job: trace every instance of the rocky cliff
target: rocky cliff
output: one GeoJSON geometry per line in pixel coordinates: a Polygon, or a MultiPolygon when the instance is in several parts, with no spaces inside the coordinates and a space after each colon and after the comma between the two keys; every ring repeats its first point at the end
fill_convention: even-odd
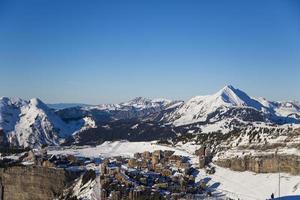
{"type": "Polygon", "coordinates": [[[264,155],[260,156],[250,156],[238,157],[234,158],[220,159],[215,161],[216,164],[222,167],[229,168],[232,170],[239,171],[252,171],[258,173],[274,173],[279,171],[282,172],[290,173],[294,175],[299,175],[300,173],[300,157],[295,155],[264,155]]]}
{"type": "Polygon", "coordinates": [[[0,200],[49,200],[54,198],[60,195],[65,187],[67,187],[72,181],[75,178],[74,175],[62,169],[50,168],[34,166],[13,166],[15,167],[3,168],[0,169],[0,179],[1,193],[0,200]]]}

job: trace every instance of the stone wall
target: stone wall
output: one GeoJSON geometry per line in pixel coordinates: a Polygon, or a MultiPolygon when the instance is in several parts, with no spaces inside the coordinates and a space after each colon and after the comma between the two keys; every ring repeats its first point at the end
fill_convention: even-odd
{"type": "Polygon", "coordinates": [[[229,168],[232,170],[237,171],[252,171],[258,173],[272,173],[280,171],[280,172],[284,172],[289,173],[295,175],[299,175],[300,173],[300,157],[295,155],[281,155],[277,156],[273,155],[266,155],[262,156],[247,156],[235,158],[221,159],[214,161],[215,163],[216,164],[222,167],[229,168]]]}
{"type": "Polygon", "coordinates": [[[0,200],[49,200],[54,198],[61,194],[63,189],[69,184],[70,184],[75,177],[68,172],[62,169],[50,168],[34,166],[13,166],[15,167],[4,168],[0,168],[0,184],[2,187],[2,195],[0,196],[0,200]]]}

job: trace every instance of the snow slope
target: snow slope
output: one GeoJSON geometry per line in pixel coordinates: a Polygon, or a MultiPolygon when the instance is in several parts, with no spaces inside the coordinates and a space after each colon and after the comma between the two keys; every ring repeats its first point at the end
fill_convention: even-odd
{"type": "Polygon", "coordinates": [[[45,144],[58,145],[62,138],[68,137],[74,130],[69,126],[51,109],[40,100],[36,98],[31,100],[27,101],[20,99],[16,99],[12,98],[2,97],[0,100],[0,129],[3,131],[11,145],[21,146],[26,147],[30,146],[33,147],[37,147],[45,144]]]}
{"type": "Polygon", "coordinates": [[[95,147],[86,146],[80,147],[76,147],[76,146],[65,148],[55,147],[51,147],[48,149],[48,153],[57,155],[60,154],[69,154],[77,156],[90,157],[91,157],[95,158],[100,156],[103,157],[109,157],[118,156],[133,157],[134,153],[139,152],[149,151],[152,152],[159,149],[164,150],[175,150],[175,154],[189,156],[191,155],[187,152],[181,149],[175,149],[171,147],[159,145],[154,141],[155,142],[138,142],[118,141],[114,142],[108,141],[102,144],[95,147]]]}
{"type": "MultiPolygon", "coordinates": [[[[212,175],[206,175],[202,169],[199,174],[198,179],[206,179],[209,185],[215,187],[219,191],[234,199],[253,200],[264,200],[271,197],[270,196],[273,192],[276,198],[278,195],[278,188],[279,174],[277,173],[258,174],[253,172],[237,172],[227,169],[216,166],[216,173],[212,175]]],[[[283,172],[280,176],[281,185],[280,183],[280,192],[281,196],[296,195],[300,195],[300,176],[292,176],[283,172]]]]}
{"type": "Polygon", "coordinates": [[[18,120],[19,116],[21,112],[20,108],[28,103],[20,99],[11,98],[3,97],[1,98],[0,99],[0,130],[1,128],[4,132],[8,132],[13,130],[15,125],[18,120]]]}
{"type": "Polygon", "coordinates": [[[153,108],[162,109],[172,103],[172,101],[171,100],[160,98],[162,99],[150,99],[141,97],[137,97],[127,102],[123,102],[119,104],[102,104],[92,107],[102,110],[127,110],[129,111],[134,109],[135,110],[141,110],[153,108]]]}
{"type": "Polygon", "coordinates": [[[212,95],[201,96],[197,96],[190,99],[178,109],[171,114],[168,118],[175,126],[179,126],[196,123],[203,122],[209,123],[211,118],[215,117],[214,120],[216,121],[231,108],[246,109],[246,108],[256,110],[261,116],[266,118],[273,122],[278,119],[278,120],[282,117],[286,119],[286,122],[300,123],[300,119],[297,115],[300,115],[300,110],[299,106],[295,103],[289,102],[272,102],[262,98],[253,98],[249,96],[244,92],[229,85],[230,86],[226,86],[216,93],[212,95]],[[288,116],[291,119],[287,119],[288,116]]]}
{"type": "Polygon", "coordinates": [[[69,134],[68,127],[64,122],[51,110],[41,101],[38,99],[32,99],[25,103],[19,108],[20,112],[16,121],[15,119],[14,129],[8,132],[8,138],[11,143],[16,145],[25,147],[30,146],[39,146],[42,144],[58,144],[61,137],[65,137],[69,134]]]}
{"type": "Polygon", "coordinates": [[[124,103],[116,104],[111,104],[95,106],[74,107],[55,111],[38,99],[32,99],[28,101],[20,99],[4,97],[0,99],[0,129],[5,135],[8,141],[12,145],[26,147],[37,147],[44,144],[53,145],[58,145],[65,138],[84,130],[97,127],[96,122],[108,120],[128,119],[137,118],[143,118],[154,113],[158,113],[169,106],[174,106],[172,101],[164,99],[156,99],[152,100],[140,97],[124,103]]]}

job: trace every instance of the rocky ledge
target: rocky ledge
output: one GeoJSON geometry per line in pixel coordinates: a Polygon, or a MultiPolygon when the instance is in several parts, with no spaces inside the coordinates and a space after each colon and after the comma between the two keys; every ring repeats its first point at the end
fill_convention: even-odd
{"type": "Polygon", "coordinates": [[[299,175],[300,173],[300,157],[296,155],[258,155],[254,156],[246,155],[247,156],[231,158],[226,158],[215,160],[214,163],[222,167],[229,168],[232,170],[237,171],[252,171],[258,173],[272,173],[280,171],[280,172],[284,172],[289,173],[295,175],[299,175]]]}
{"type": "Polygon", "coordinates": [[[13,166],[15,167],[0,168],[0,187],[1,185],[0,194],[0,200],[47,200],[53,199],[59,196],[62,192],[64,188],[71,184],[74,179],[74,175],[67,171],[63,169],[43,167],[37,166],[13,166]]]}

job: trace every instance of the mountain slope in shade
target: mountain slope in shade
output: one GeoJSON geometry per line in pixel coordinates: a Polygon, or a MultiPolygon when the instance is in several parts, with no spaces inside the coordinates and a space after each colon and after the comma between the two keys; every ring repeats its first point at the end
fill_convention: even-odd
{"type": "Polygon", "coordinates": [[[101,110],[140,110],[149,109],[155,108],[162,109],[168,105],[172,103],[172,101],[167,99],[150,99],[141,97],[137,97],[127,102],[123,102],[119,104],[102,104],[95,107],[101,110]]]}
{"type": "Polygon", "coordinates": [[[0,129],[4,131],[5,132],[9,132],[13,130],[14,130],[15,125],[17,122],[19,118],[19,116],[21,112],[21,107],[27,104],[27,102],[23,100],[15,98],[2,97],[1,99],[0,97],[0,129]]]}
{"type": "Polygon", "coordinates": [[[155,113],[159,113],[171,106],[178,106],[180,102],[176,101],[173,101],[165,99],[153,99],[155,100],[139,97],[132,100],[118,104],[103,104],[95,106],[80,107],[70,108],[64,109],[57,112],[61,117],[65,121],[72,121],[80,119],[86,117],[90,117],[97,122],[102,122],[120,120],[142,119],[147,117],[155,113]]]}
{"type": "Polygon", "coordinates": [[[79,103],[54,103],[52,104],[47,104],[48,107],[56,110],[60,110],[68,108],[77,107],[83,107],[90,106],[90,105],[79,103]]]}
{"type": "MultiPolygon", "coordinates": [[[[217,121],[222,118],[224,114],[229,115],[228,111],[234,109],[241,113],[245,111],[242,109],[251,109],[256,110],[250,113],[257,112],[256,115],[260,115],[265,120],[277,123],[291,122],[294,123],[300,119],[297,117],[300,113],[300,108],[295,104],[287,103],[271,102],[261,98],[253,98],[249,96],[244,92],[229,85],[230,86],[226,86],[216,93],[212,95],[200,96],[194,97],[181,106],[181,107],[168,116],[168,120],[176,126],[178,126],[196,123],[203,122],[207,123],[217,121]]],[[[231,115],[226,118],[234,118],[236,117],[231,111],[231,115]]]]}

